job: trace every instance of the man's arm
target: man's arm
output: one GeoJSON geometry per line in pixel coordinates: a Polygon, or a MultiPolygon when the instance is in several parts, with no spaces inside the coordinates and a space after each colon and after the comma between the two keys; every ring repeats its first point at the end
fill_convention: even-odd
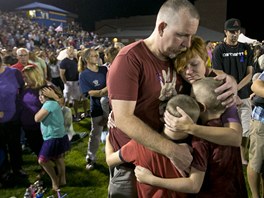
{"type": "Polygon", "coordinates": [[[112,109],[114,114],[115,122],[116,127],[121,130],[131,138],[150,149],[154,151],[162,154],[168,157],[180,171],[188,169],[192,160],[192,156],[187,145],[183,146],[184,145],[178,145],[169,140],[162,136],[156,131],[155,131],[147,125],[144,122],[134,115],[135,106],[137,101],[132,101],[112,100],[112,109]]]}
{"type": "Polygon", "coordinates": [[[59,69],[60,73],[61,80],[62,80],[65,85],[67,81],[66,82],[65,73],[66,70],[64,69],[59,69]]]}
{"type": "Polygon", "coordinates": [[[137,178],[137,181],[161,188],[165,188],[174,191],[186,193],[198,193],[200,190],[204,180],[205,172],[200,171],[192,167],[191,169],[190,176],[186,178],[163,178],[155,176],[151,173],[151,171],[145,168],[140,166],[136,166],[135,170],[135,174],[137,178]]]}
{"type": "Polygon", "coordinates": [[[247,69],[247,74],[238,84],[238,90],[242,89],[244,86],[245,86],[251,81],[253,73],[253,68],[252,66],[248,66],[247,69]]]}
{"type": "Polygon", "coordinates": [[[264,98],[264,90],[263,92],[264,88],[264,81],[263,81],[260,79],[256,79],[251,86],[251,89],[256,95],[261,97],[264,98]]]}
{"type": "Polygon", "coordinates": [[[107,87],[102,88],[104,89],[98,90],[91,90],[87,93],[91,96],[96,97],[100,97],[107,96],[108,91],[107,87]]]}

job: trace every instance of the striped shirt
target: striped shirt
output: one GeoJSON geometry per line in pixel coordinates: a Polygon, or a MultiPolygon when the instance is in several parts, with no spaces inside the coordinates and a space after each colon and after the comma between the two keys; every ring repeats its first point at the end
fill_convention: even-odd
{"type": "MultiPolygon", "coordinates": [[[[263,123],[264,123],[264,108],[260,106],[255,106],[252,112],[252,119],[259,121],[263,123]]],[[[262,80],[263,82],[264,80],[264,72],[262,72],[258,79],[262,80]]]]}

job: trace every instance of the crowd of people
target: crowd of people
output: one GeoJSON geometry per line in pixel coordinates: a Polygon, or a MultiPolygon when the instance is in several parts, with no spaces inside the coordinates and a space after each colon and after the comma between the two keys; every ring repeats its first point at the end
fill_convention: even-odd
{"type": "Polygon", "coordinates": [[[41,169],[36,178],[40,178],[43,174],[47,173],[51,180],[53,190],[57,190],[62,185],[66,185],[65,167],[63,157],[69,149],[67,141],[73,142],[85,136],[88,133],[75,133],[72,122],[77,122],[88,117],[92,117],[92,125],[87,152],[87,170],[92,169],[95,162],[95,157],[100,141],[101,131],[105,129],[109,111],[107,89],[103,92],[102,97],[96,93],[106,86],[106,74],[112,61],[123,45],[119,43],[112,44],[106,39],[99,39],[97,35],[81,30],[75,22],[70,24],[71,29],[60,32],[56,32],[53,27],[42,27],[17,14],[1,12],[0,18],[1,28],[4,27],[0,34],[1,56],[1,90],[0,125],[1,143],[0,147],[1,153],[1,186],[16,185],[16,181],[10,180],[10,178],[27,178],[27,173],[22,169],[23,164],[22,151],[26,147],[36,155],[41,169]],[[89,71],[94,75],[93,79],[86,77],[89,71]],[[79,109],[79,103],[83,104],[83,114],[79,109]],[[86,53],[88,49],[93,51],[93,54],[86,53]],[[82,61],[85,67],[80,70],[82,61]],[[92,151],[92,164],[89,157],[92,151]],[[87,102],[91,101],[90,110],[87,102]],[[52,164],[56,163],[56,171],[52,164]],[[98,78],[104,80],[98,82],[98,78]],[[100,126],[95,124],[94,119],[100,126]],[[81,80],[79,83],[79,75],[81,80]]]}
{"type": "Polygon", "coordinates": [[[0,13],[0,23],[4,30],[0,34],[1,55],[0,60],[0,135],[1,175],[8,171],[19,177],[27,177],[26,172],[22,168],[22,145],[25,141],[38,158],[38,162],[42,169],[41,174],[47,173],[51,180],[53,190],[58,190],[62,185],[66,185],[66,177],[64,155],[71,148],[69,143],[74,136],[72,121],[77,122],[87,117],[91,117],[91,123],[86,157],[86,171],[94,169],[102,131],[109,126],[105,149],[106,161],[109,166],[109,179],[108,196],[112,198],[121,197],[225,197],[235,198],[248,197],[246,185],[247,179],[253,198],[259,198],[263,189],[260,182],[263,171],[263,135],[264,109],[263,80],[264,51],[262,45],[253,46],[238,42],[241,26],[239,19],[233,18],[227,20],[224,25],[225,39],[216,45],[195,35],[198,28],[200,17],[196,8],[188,0],[166,0],[158,12],[154,30],[148,38],[140,40],[125,46],[121,43],[111,43],[95,34],[83,31],[77,24],[72,23],[70,28],[62,32],[56,32],[53,27],[41,27],[22,17],[9,13],[0,13]],[[247,168],[247,178],[243,174],[243,166],[247,168]],[[79,112],[80,103],[84,112],[79,112]],[[252,82],[253,74],[257,75],[252,82]],[[53,163],[57,166],[55,171],[53,163]]]}
{"type": "Polygon", "coordinates": [[[75,49],[79,49],[81,45],[88,47],[102,45],[108,46],[112,43],[106,38],[101,38],[95,33],[86,31],[81,28],[78,23],[74,22],[70,23],[62,32],[57,32],[55,25],[50,26],[48,27],[39,25],[38,23],[32,21],[21,14],[14,12],[4,12],[0,11],[0,25],[1,29],[0,38],[0,49],[10,50],[14,47],[25,47],[30,51],[38,49],[41,50],[47,49],[52,51],[56,51],[65,48],[70,45],[74,46],[75,49]]]}

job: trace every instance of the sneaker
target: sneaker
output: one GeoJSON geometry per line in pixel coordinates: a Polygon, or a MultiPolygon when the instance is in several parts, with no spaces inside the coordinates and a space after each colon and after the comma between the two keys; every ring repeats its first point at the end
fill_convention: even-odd
{"type": "Polygon", "coordinates": [[[93,161],[89,159],[88,160],[88,161],[86,165],[86,170],[89,170],[87,171],[94,169],[95,161],[93,161]]]}
{"type": "Polygon", "coordinates": [[[72,144],[78,142],[76,141],[80,140],[80,135],[78,134],[74,134],[72,137],[71,141],[70,141],[72,144]]]}
{"type": "Polygon", "coordinates": [[[86,114],[85,113],[81,113],[80,116],[81,121],[82,120],[86,118],[86,114]]]}
{"type": "Polygon", "coordinates": [[[27,144],[22,144],[22,152],[26,154],[28,154],[32,152],[32,151],[29,146],[25,145],[27,144]]]}
{"type": "Polygon", "coordinates": [[[91,117],[91,113],[89,109],[86,113],[86,117],[88,118],[91,117]]]}
{"type": "Polygon", "coordinates": [[[75,117],[73,117],[73,122],[80,122],[82,120],[78,117],[73,116],[75,117]]]}
{"type": "Polygon", "coordinates": [[[79,132],[79,135],[81,139],[86,137],[88,134],[88,132],[79,132]]]}

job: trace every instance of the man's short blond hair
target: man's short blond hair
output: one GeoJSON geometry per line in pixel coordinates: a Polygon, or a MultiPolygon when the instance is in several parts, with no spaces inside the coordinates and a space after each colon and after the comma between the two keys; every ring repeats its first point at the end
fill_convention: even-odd
{"type": "Polygon", "coordinates": [[[198,12],[194,5],[189,1],[187,0],[167,0],[161,7],[158,13],[157,18],[157,23],[162,22],[160,21],[165,21],[166,23],[170,23],[171,21],[176,19],[175,17],[181,10],[185,10],[189,13],[191,17],[196,18],[200,21],[200,17],[198,12]]]}

